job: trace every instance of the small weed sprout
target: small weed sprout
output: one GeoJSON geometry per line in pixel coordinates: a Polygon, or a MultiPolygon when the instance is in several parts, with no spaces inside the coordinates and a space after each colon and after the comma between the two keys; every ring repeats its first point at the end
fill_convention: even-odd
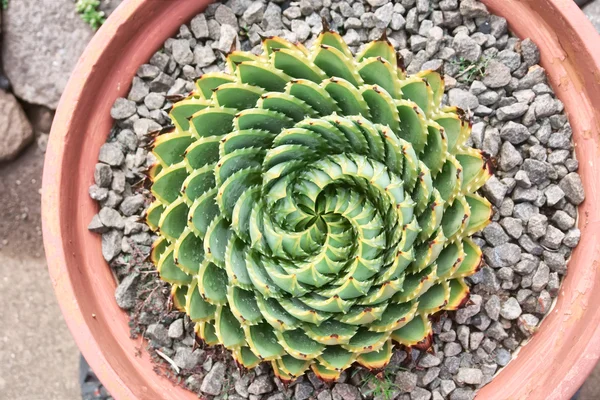
{"type": "Polygon", "coordinates": [[[461,81],[462,80],[469,83],[483,76],[488,65],[492,58],[493,57],[481,58],[475,62],[472,62],[461,57],[456,60],[452,60],[451,63],[459,67],[459,73],[455,76],[456,80],[462,77],[461,81]]]}
{"type": "Polygon", "coordinates": [[[97,30],[106,20],[104,12],[99,10],[98,7],[100,4],[100,0],[77,0],[76,7],[76,12],[80,14],[82,19],[88,24],[90,25],[93,30],[97,30]]]}

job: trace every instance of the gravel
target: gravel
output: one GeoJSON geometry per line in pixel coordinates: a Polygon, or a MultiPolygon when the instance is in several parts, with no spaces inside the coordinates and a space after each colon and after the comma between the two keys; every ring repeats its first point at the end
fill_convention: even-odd
{"type": "Polygon", "coordinates": [[[151,192],[142,184],[146,171],[156,160],[146,151],[154,133],[169,124],[168,113],[176,95],[194,90],[193,80],[205,73],[225,69],[223,54],[234,48],[259,52],[261,36],[278,35],[310,46],[322,28],[321,17],[326,18],[333,29],[341,29],[353,52],[359,51],[363,43],[380,37],[383,30],[402,55],[409,72],[443,67],[446,85],[445,103],[466,109],[474,121],[470,143],[488,154],[496,168],[481,192],[495,207],[491,225],[473,238],[482,248],[484,259],[482,268],[467,280],[471,288],[471,299],[461,310],[443,315],[433,323],[434,337],[431,353],[398,348],[388,369],[392,371],[399,399],[473,399],[476,390],[490,381],[498,370],[509,363],[513,354],[537,329],[558,293],[572,249],[580,242],[581,232],[576,228],[577,206],[586,199],[573,150],[571,129],[561,103],[548,85],[537,46],[529,38],[521,41],[508,33],[506,19],[491,15],[483,4],[474,0],[403,0],[396,2],[385,0],[350,1],[306,0],[288,3],[241,0],[229,0],[226,4],[215,3],[193,19],[138,69],[127,98],[117,99],[110,112],[115,124],[107,143],[100,150],[89,195],[100,203],[99,212],[90,222],[89,229],[102,235],[102,255],[110,264],[119,282],[115,294],[117,304],[130,312],[133,338],[143,335],[150,340],[146,348],[163,373],[201,395],[217,396],[227,391],[230,399],[260,398],[274,400],[286,398],[329,400],[366,398],[365,371],[350,371],[336,384],[328,388],[311,373],[285,388],[267,365],[240,374],[228,353],[216,347],[197,348],[193,322],[169,306],[169,287],[157,279],[154,266],[147,260],[154,237],[143,221],[144,211],[151,201],[151,192]],[[181,369],[178,375],[170,363],[181,369]]]}

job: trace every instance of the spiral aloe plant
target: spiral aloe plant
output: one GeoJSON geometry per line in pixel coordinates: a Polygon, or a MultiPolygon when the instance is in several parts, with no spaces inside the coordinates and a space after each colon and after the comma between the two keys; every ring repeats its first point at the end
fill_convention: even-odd
{"type": "Polygon", "coordinates": [[[196,333],[209,344],[220,344],[231,351],[238,362],[249,368],[268,360],[279,377],[289,381],[311,368],[321,379],[334,380],[355,361],[371,370],[387,365],[395,342],[407,346],[425,346],[432,341],[429,316],[441,310],[456,310],[470,294],[463,278],[477,271],[482,253],[469,236],[489,223],[491,204],[475,193],[491,174],[481,153],[464,145],[471,126],[460,109],[440,107],[445,83],[435,70],[408,77],[386,37],[368,44],[355,59],[339,34],[325,29],[310,50],[279,38],[265,38],[261,56],[235,50],[227,56],[228,73],[206,73],[196,83],[197,91],[171,108],[173,130],[156,137],[153,150],[158,162],[150,171],[155,200],[147,212],[148,226],[160,233],[151,255],[162,279],[172,284],[174,303],[196,323],[196,333]]]}

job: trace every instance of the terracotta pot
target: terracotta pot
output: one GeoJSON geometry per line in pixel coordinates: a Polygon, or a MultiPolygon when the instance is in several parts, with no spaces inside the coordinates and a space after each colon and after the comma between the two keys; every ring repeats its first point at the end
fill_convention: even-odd
{"type": "MultiPolygon", "coordinates": [[[[104,143],[112,125],[109,112],[115,98],[126,95],[135,72],[178,28],[206,6],[209,0],[125,0],[95,36],[78,63],[60,102],[48,144],[43,181],[43,230],[50,275],[67,324],[86,359],[110,392],[118,399],[196,399],[195,395],[156,375],[146,352],[136,356],[140,342],[129,339],[128,316],[114,302],[115,281],[101,254],[100,236],[87,232],[86,227],[99,207],[87,196],[100,146],[104,143]]],[[[491,11],[506,18],[511,29],[519,36],[532,38],[540,47],[542,60],[558,96],[564,103],[573,128],[577,154],[587,198],[580,208],[581,242],[574,253],[556,306],[528,345],[521,350],[516,359],[478,394],[480,399],[568,399],[580,386],[595,364],[600,354],[600,280],[597,267],[600,260],[599,235],[600,224],[600,110],[600,41],[596,32],[572,0],[484,0],[491,11]]]]}

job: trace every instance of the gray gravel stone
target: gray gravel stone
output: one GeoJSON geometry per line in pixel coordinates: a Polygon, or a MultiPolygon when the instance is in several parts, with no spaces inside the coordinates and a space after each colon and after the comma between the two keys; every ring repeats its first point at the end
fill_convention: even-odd
{"type": "Polygon", "coordinates": [[[486,252],[484,251],[488,264],[493,268],[500,268],[510,266],[516,264],[521,258],[521,250],[517,244],[511,243],[506,243],[504,244],[490,249],[486,252]]]}
{"type": "Polygon", "coordinates": [[[482,370],[475,368],[460,368],[455,378],[456,382],[460,384],[466,384],[479,385],[482,381],[483,377],[482,370]]]}
{"type": "Polygon", "coordinates": [[[169,326],[168,332],[168,336],[173,339],[182,339],[185,334],[184,322],[184,318],[179,318],[172,322],[169,326]]]}
{"type": "MultiPolygon", "coordinates": [[[[453,39],[452,45],[456,52],[457,56],[461,57],[471,62],[476,62],[481,56],[482,51],[480,45],[474,40],[465,33],[460,31],[453,39]]],[[[443,15],[446,16],[447,12],[443,15]]]]}
{"type": "Polygon", "coordinates": [[[515,104],[499,108],[496,113],[497,118],[501,121],[513,120],[522,116],[526,113],[530,106],[526,103],[515,103],[515,104]]]}
{"type": "Polygon", "coordinates": [[[298,400],[305,400],[309,399],[314,391],[314,388],[309,384],[304,383],[300,383],[295,386],[294,394],[294,398],[298,400]]]}
{"type": "Polygon", "coordinates": [[[508,171],[518,166],[523,162],[523,158],[519,152],[509,141],[505,141],[502,145],[500,153],[499,165],[501,170],[508,171]]]}
{"type": "Polygon", "coordinates": [[[176,349],[176,353],[173,359],[174,363],[180,368],[189,370],[193,368],[200,364],[202,360],[205,356],[204,354],[204,350],[200,349],[193,350],[189,347],[181,347],[176,349]]]}
{"type": "Polygon", "coordinates": [[[118,285],[115,291],[115,299],[118,306],[123,309],[127,310],[132,308],[135,306],[136,302],[137,287],[138,287],[140,280],[140,273],[134,272],[125,277],[118,285]]]}
{"type": "MultiPolygon", "coordinates": [[[[519,144],[527,140],[531,135],[528,129],[524,125],[510,121],[504,125],[500,131],[500,135],[502,139],[507,141],[513,144],[519,144]]],[[[515,103],[518,104],[524,104],[522,103],[515,103]]],[[[511,105],[507,107],[512,107],[511,105]]]]}
{"type": "Polygon", "coordinates": [[[548,248],[553,249],[558,249],[560,246],[565,236],[565,234],[561,231],[555,227],[549,224],[547,231],[545,235],[541,241],[541,245],[548,248]]]}
{"type": "Polygon", "coordinates": [[[545,288],[548,283],[550,271],[548,266],[542,262],[533,276],[532,281],[532,287],[531,285],[532,291],[539,292],[545,288]]]}
{"type": "Polygon", "coordinates": [[[496,353],[496,357],[495,360],[498,365],[502,367],[507,365],[510,361],[512,357],[509,351],[503,348],[499,348],[496,353]]]}
{"type": "Polygon", "coordinates": [[[123,152],[118,144],[114,142],[105,143],[105,144],[101,146],[98,158],[100,162],[113,166],[118,166],[122,164],[125,158],[123,152]]]}
{"type": "Polygon", "coordinates": [[[449,342],[451,343],[446,343],[444,347],[444,356],[448,357],[452,356],[456,356],[462,352],[462,347],[459,343],[453,342],[449,342]]]}
{"type": "Polygon", "coordinates": [[[97,186],[104,188],[110,187],[112,180],[113,175],[112,170],[109,165],[102,163],[97,163],[95,167],[94,175],[94,179],[97,186]]]}
{"type": "Polygon", "coordinates": [[[360,393],[356,387],[349,384],[341,383],[337,383],[332,390],[332,400],[360,400],[361,398],[360,393]]]}
{"type": "Polygon", "coordinates": [[[581,233],[579,229],[575,228],[577,229],[572,229],[567,232],[563,240],[563,244],[568,247],[572,248],[576,247],[579,242],[581,237],[581,233]]]}
{"type": "Polygon", "coordinates": [[[505,185],[498,180],[495,176],[492,176],[483,186],[482,190],[485,195],[494,205],[499,206],[501,205],[507,193],[508,189],[505,185]]]}
{"type": "Polygon", "coordinates": [[[508,320],[514,320],[518,318],[521,314],[522,310],[518,302],[514,297],[510,297],[503,303],[500,311],[500,315],[504,318],[508,320]]]}
{"type": "Polygon", "coordinates": [[[394,382],[400,391],[409,393],[413,391],[417,384],[417,379],[418,379],[417,375],[411,372],[407,371],[399,371],[396,375],[395,381],[394,382]]]}
{"type": "Polygon", "coordinates": [[[540,53],[538,47],[531,39],[527,38],[520,43],[520,48],[524,63],[529,67],[540,63],[540,53]]]}
{"type": "Polygon", "coordinates": [[[432,395],[431,392],[427,390],[420,387],[416,387],[410,395],[410,399],[413,400],[430,400],[432,395]]]}
{"type": "Polygon", "coordinates": [[[190,23],[190,27],[193,34],[195,38],[200,39],[204,39],[209,37],[209,31],[207,23],[206,18],[203,14],[199,14],[192,19],[190,23]]]}
{"type": "Polygon", "coordinates": [[[565,198],[573,204],[578,205],[582,203],[585,198],[583,186],[580,176],[576,173],[572,172],[567,175],[560,181],[559,185],[565,194],[565,198]]]}
{"type": "Polygon", "coordinates": [[[485,310],[487,314],[492,320],[497,321],[500,313],[501,305],[500,298],[496,295],[492,295],[488,300],[485,305],[485,310]]]}
{"type": "Polygon", "coordinates": [[[223,384],[225,380],[225,374],[226,368],[225,364],[221,362],[216,362],[212,367],[209,372],[205,377],[203,381],[200,389],[203,393],[216,396],[220,394],[223,384]]]}
{"type": "Polygon", "coordinates": [[[190,64],[193,60],[193,54],[190,48],[189,40],[183,39],[178,40],[174,40],[172,44],[172,52],[173,58],[179,65],[183,65],[190,64]]]}
{"type": "Polygon", "coordinates": [[[492,222],[483,230],[483,234],[487,242],[492,246],[499,246],[508,242],[509,238],[500,224],[496,222],[492,222]]]}
{"type": "Polygon", "coordinates": [[[536,214],[530,218],[527,224],[527,230],[530,236],[535,240],[539,239],[546,234],[548,223],[548,219],[545,215],[541,214],[536,214]]]}
{"type": "Polygon", "coordinates": [[[511,78],[511,69],[501,62],[495,60],[491,60],[486,67],[482,82],[488,87],[493,89],[500,88],[506,86],[510,82],[511,78]]]}
{"type": "Polygon", "coordinates": [[[167,328],[163,325],[159,323],[148,325],[145,334],[146,337],[153,341],[160,346],[165,346],[170,348],[172,341],[168,336],[168,332],[167,328]]]}

